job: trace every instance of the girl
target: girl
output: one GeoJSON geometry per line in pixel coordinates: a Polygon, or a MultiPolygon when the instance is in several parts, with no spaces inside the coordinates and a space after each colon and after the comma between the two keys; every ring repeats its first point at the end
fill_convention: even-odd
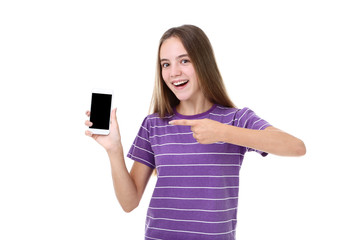
{"type": "MultiPolygon", "coordinates": [[[[265,156],[269,153],[285,156],[302,156],[306,151],[302,141],[274,127],[247,108],[237,109],[228,97],[208,38],[200,28],[190,25],[185,25],[180,27],[172,28],[165,32],[160,41],[158,52],[157,74],[152,101],[152,114],[145,118],[127,156],[134,161],[130,174],[126,168],[118,123],[116,117],[116,109],[112,110],[110,135],[106,136],[92,135],[91,131],[86,131],[86,135],[90,136],[106,149],[110,160],[114,186],[117,198],[125,212],[129,212],[138,206],[152,172],[156,169],[158,178],[148,210],[146,221],[145,239],[162,239],[167,240],[184,239],[231,240],[235,239],[239,181],[239,171],[246,151],[255,151],[265,156]]],[[[86,126],[91,126],[92,122],[86,121],[86,126]]]]}

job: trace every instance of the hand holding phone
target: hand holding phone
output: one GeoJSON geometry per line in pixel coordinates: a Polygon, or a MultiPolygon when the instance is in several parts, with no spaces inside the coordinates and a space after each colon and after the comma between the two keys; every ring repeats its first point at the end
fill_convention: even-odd
{"type": "Polygon", "coordinates": [[[92,126],[89,127],[89,129],[93,134],[102,135],[108,135],[110,132],[110,120],[112,104],[113,92],[112,90],[96,89],[95,88],[92,92],[90,114],[90,122],[92,122],[92,126]]]}
{"type": "Polygon", "coordinates": [[[92,94],[91,107],[91,111],[86,111],[86,116],[91,119],[85,121],[85,125],[90,128],[85,131],[85,135],[91,137],[108,151],[115,152],[122,151],[121,137],[117,120],[116,113],[116,108],[111,111],[111,104],[109,101],[109,96],[100,96],[97,94],[104,95],[111,95],[111,102],[113,101],[113,92],[110,90],[103,90],[95,89],[92,94]],[[97,97],[104,98],[105,101],[102,103],[97,97]],[[104,110],[104,114],[100,112],[98,112],[99,108],[104,110]],[[102,121],[97,120],[98,116],[101,116],[102,121]],[[101,126],[101,121],[106,126],[101,126]],[[91,122],[95,121],[99,123],[91,122]]]}

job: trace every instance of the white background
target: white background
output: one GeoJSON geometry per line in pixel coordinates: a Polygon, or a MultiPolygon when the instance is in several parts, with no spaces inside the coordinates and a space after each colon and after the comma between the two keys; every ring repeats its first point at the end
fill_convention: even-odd
{"type": "MultiPolygon", "coordinates": [[[[199,1],[66,1],[12,1],[0,2],[0,140],[0,239],[143,239],[146,213],[156,178],[152,178],[139,207],[130,214],[123,213],[113,191],[109,162],[105,151],[95,141],[85,136],[85,112],[89,107],[91,88],[112,88],[116,92],[114,106],[118,107],[118,116],[124,149],[128,151],[143,119],[147,115],[154,81],[156,53],[159,39],[168,28],[185,24],[193,24],[202,28],[211,40],[217,60],[230,96],[239,108],[247,106],[275,126],[300,138],[307,144],[307,155],[300,158],[289,158],[270,155],[265,158],[253,153],[246,155],[241,172],[237,235],[237,239],[360,239],[359,176],[359,126],[360,34],[360,8],[356,1],[307,0],[299,1],[199,1]]],[[[132,161],[127,158],[126,163],[130,169],[132,161]]]]}

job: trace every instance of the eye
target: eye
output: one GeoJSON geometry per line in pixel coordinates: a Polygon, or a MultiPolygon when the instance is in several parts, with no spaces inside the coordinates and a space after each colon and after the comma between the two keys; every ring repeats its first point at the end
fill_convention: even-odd
{"type": "Polygon", "coordinates": [[[182,59],[181,62],[183,64],[189,63],[191,61],[187,59],[182,59]]]}
{"type": "Polygon", "coordinates": [[[169,63],[163,63],[162,66],[162,68],[167,68],[169,65],[169,63]]]}

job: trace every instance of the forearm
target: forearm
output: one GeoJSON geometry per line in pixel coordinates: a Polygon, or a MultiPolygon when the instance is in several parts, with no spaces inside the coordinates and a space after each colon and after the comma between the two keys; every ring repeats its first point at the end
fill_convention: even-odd
{"type": "Polygon", "coordinates": [[[274,128],[276,130],[255,130],[237,127],[228,125],[224,125],[220,135],[221,141],[258,150],[269,153],[282,156],[300,156],[304,155],[306,151],[304,143],[301,140],[282,131],[274,128]]]}
{"type": "Polygon", "coordinates": [[[137,188],[125,164],[124,155],[122,147],[120,147],[113,151],[108,151],[108,155],[110,159],[112,175],[113,183],[116,196],[120,204],[125,212],[129,212],[138,206],[139,198],[137,188]]]}

